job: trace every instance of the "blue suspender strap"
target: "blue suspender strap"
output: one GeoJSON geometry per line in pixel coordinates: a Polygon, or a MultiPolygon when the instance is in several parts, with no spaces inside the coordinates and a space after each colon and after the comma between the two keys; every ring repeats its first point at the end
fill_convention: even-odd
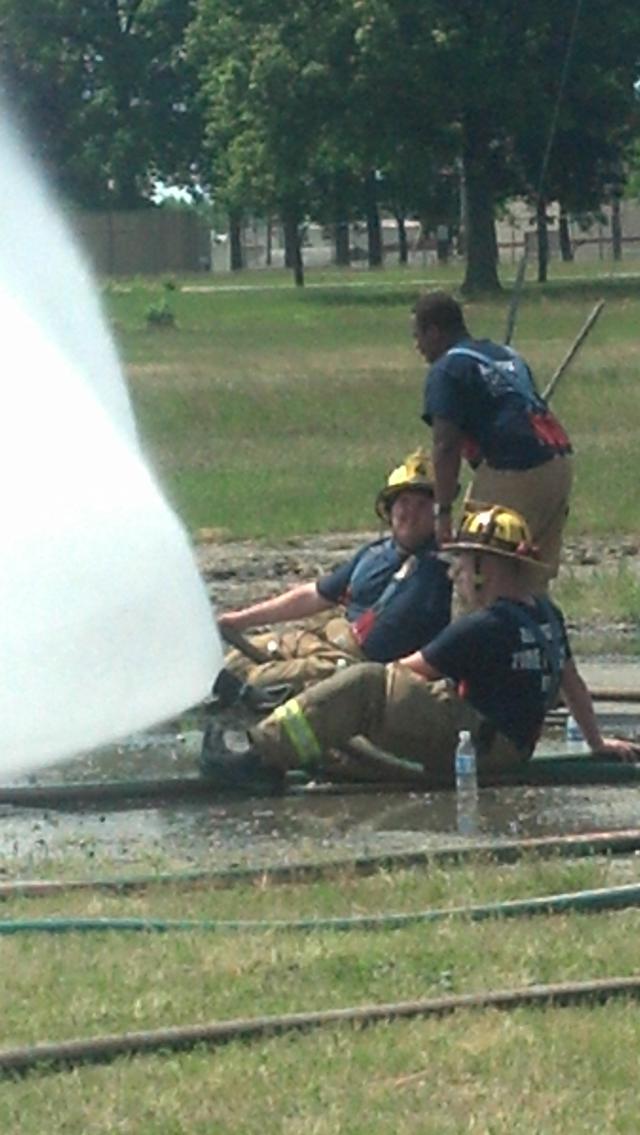
{"type": "Polygon", "coordinates": [[[550,673],[550,686],[545,699],[545,713],[554,703],[560,686],[561,676],[562,657],[560,623],[549,600],[545,597],[537,597],[538,606],[550,626],[551,638],[547,638],[540,625],[529,611],[523,607],[519,609],[524,621],[531,632],[541,652],[542,658],[546,659],[550,673]]]}
{"type": "MultiPolygon", "coordinates": [[[[498,360],[493,359],[486,355],[472,348],[462,347],[453,347],[448,350],[447,355],[461,355],[472,358],[476,361],[485,365],[491,369],[494,369],[498,360]]],[[[507,350],[510,356],[513,357],[513,352],[505,346],[505,350],[507,350]]]]}

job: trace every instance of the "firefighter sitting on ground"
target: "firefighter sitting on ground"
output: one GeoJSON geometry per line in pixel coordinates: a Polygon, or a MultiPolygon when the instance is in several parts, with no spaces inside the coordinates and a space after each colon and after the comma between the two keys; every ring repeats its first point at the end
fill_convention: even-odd
{"type": "Polygon", "coordinates": [[[202,772],[219,787],[251,792],[279,790],[287,769],[326,770],[331,750],[339,750],[360,734],[380,749],[423,766],[425,786],[436,787],[452,784],[454,754],[460,730],[469,730],[475,743],[480,776],[521,764],[530,758],[543,726],[544,716],[560,689],[592,752],[623,760],[636,759],[639,750],[628,741],[602,738],[589,693],[572,658],[562,615],[546,596],[532,595],[526,582],[533,567],[541,570],[525,519],[511,509],[496,506],[466,515],[458,535],[446,548],[457,593],[468,610],[423,648],[392,664],[366,663],[353,666],[286,702],[247,734],[247,750],[230,752],[222,728],[214,721],[205,735],[201,760],[202,772]]]}
{"type": "Polygon", "coordinates": [[[385,662],[401,657],[432,639],[450,620],[451,588],[445,565],[438,559],[434,535],[432,467],[428,456],[418,449],[391,472],[375,503],[378,515],[391,525],[390,535],[363,545],[349,561],[316,580],[300,584],[281,594],[242,609],[220,614],[218,621],[222,633],[293,620],[307,619],[306,626],[252,636],[248,641],[253,653],[260,652],[264,662],[254,662],[237,649],[230,652],[213,690],[221,705],[228,705],[255,688],[287,683],[291,693],[333,674],[338,667],[364,660],[385,662]]]}

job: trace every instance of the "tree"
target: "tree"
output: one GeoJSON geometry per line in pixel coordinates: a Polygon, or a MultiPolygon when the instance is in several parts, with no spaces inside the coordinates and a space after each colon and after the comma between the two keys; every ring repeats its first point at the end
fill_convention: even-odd
{"type": "Polygon", "coordinates": [[[279,214],[284,226],[287,257],[298,285],[304,283],[299,231],[310,199],[309,168],[323,103],[323,69],[314,56],[314,39],[310,36],[306,7],[290,2],[274,7],[251,0],[201,0],[187,37],[188,55],[200,75],[202,107],[206,118],[205,134],[216,196],[222,196],[230,210],[246,209],[279,214]]]}
{"type": "Polygon", "coordinates": [[[358,163],[376,206],[392,211],[398,226],[401,259],[406,258],[404,223],[406,217],[433,218],[434,223],[452,222],[451,173],[459,147],[447,92],[438,69],[439,44],[434,36],[434,9],[430,0],[361,0],[353,9],[358,20],[353,35],[349,84],[343,86],[350,104],[336,115],[337,148],[358,163]]]}
{"type": "MultiPolygon", "coordinates": [[[[530,28],[524,44],[523,65],[539,79],[536,101],[521,97],[517,117],[521,127],[513,140],[514,162],[523,192],[536,211],[538,234],[538,278],[543,283],[547,274],[546,204],[557,199],[561,204],[561,215],[582,215],[597,212],[604,200],[616,201],[622,191],[627,156],[637,131],[637,103],[633,86],[637,73],[637,45],[640,39],[640,10],[632,0],[611,0],[604,20],[598,6],[578,5],[549,21],[547,2],[536,1],[530,28]]],[[[566,222],[563,255],[567,255],[566,222]]]]}
{"type": "Polygon", "coordinates": [[[31,0],[0,0],[0,64],[10,100],[31,131],[54,183],[74,204],[90,207],[130,208],[150,199],[156,175],[176,176],[188,183],[199,148],[200,122],[193,108],[193,76],[182,48],[183,33],[192,13],[192,0],[31,0]]]}

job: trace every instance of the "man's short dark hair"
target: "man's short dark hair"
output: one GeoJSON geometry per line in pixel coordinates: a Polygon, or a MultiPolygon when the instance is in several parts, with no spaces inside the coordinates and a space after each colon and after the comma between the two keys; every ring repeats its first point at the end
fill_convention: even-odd
{"type": "Polygon", "coordinates": [[[417,326],[424,331],[429,325],[435,325],[438,329],[448,334],[457,335],[467,331],[461,305],[450,295],[442,291],[421,294],[414,307],[414,314],[417,326]]]}

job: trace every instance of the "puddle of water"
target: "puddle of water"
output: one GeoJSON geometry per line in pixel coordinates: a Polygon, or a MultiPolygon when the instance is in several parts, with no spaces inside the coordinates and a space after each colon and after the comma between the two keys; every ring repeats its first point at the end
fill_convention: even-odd
{"type": "MultiPolygon", "coordinates": [[[[326,855],[350,856],[417,850],[451,843],[456,837],[455,796],[450,792],[409,792],[369,791],[334,795],[307,792],[274,799],[207,800],[134,809],[66,811],[0,807],[0,853],[25,859],[40,868],[63,854],[79,854],[89,860],[103,855],[130,864],[151,859],[156,854],[188,865],[227,866],[237,863],[260,865],[326,855]]],[[[640,795],[635,785],[490,787],[479,792],[479,841],[637,826],[640,795]]],[[[194,775],[202,734],[195,730],[183,733],[165,732],[132,736],[127,742],[43,770],[36,782],[106,781],[194,775]]],[[[547,730],[539,748],[546,755],[566,756],[576,752],[576,746],[565,742],[561,728],[547,730]]],[[[616,732],[637,733],[640,722],[637,716],[616,710],[616,732]]]]}
{"type": "Polygon", "coordinates": [[[104,747],[66,761],[49,766],[25,777],[12,779],[11,784],[83,783],[88,782],[106,783],[117,781],[185,776],[193,774],[202,739],[202,733],[196,729],[184,732],[173,732],[145,733],[135,734],[116,745],[104,747]]]}

